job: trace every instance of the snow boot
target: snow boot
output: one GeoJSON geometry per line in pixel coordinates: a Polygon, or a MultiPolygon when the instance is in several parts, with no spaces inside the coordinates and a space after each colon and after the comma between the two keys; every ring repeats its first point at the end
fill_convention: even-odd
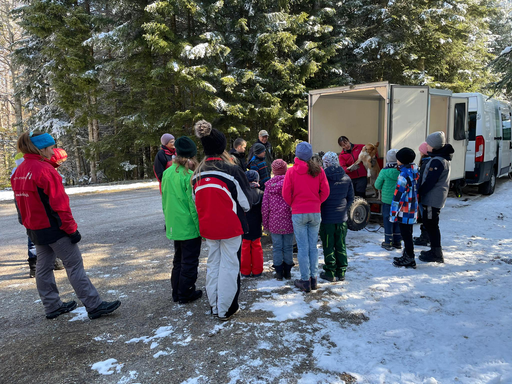
{"type": "Polygon", "coordinates": [[[337,278],[333,276],[333,277],[327,275],[326,272],[321,272],[320,274],[320,278],[327,281],[332,282],[336,282],[337,280],[337,278]]]}
{"type": "Polygon", "coordinates": [[[190,296],[185,298],[179,299],[179,304],[186,304],[194,301],[197,300],[202,297],[202,290],[195,290],[190,296]]]}
{"type": "Polygon", "coordinates": [[[411,268],[416,269],[416,264],[414,256],[409,256],[404,250],[403,254],[400,258],[396,259],[392,262],[395,267],[400,267],[411,268]]]}
{"type": "Polygon", "coordinates": [[[402,250],[400,249],[402,249],[402,245],[400,241],[399,243],[393,243],[392,245],[394,249],[402,250]]]}
{"type": "Polygon", "coordinates": [[[388,251],[393,251],[395,249],[392,244],[393,243],[382,242],[381,245],[381,247],[388,251]]]}
{"type": "Polygon", "coordinates": [[[65,269],[65,268],[61,259],[60,258],[56,258],[54,264],[54,270],[61,270],[65,269]]]}
{"type": "Polygon", "coordinates": [[[317,280],[318,282],[317,277],[313,278],[312,276],[310,279],[310,284],[311,290],[316,290],[318,289],[317,280]]]}
{"type": "Polygon", "coordinates": [[[423,224],[420,225],[420,230],[421,232],[419,237],[414,237],[414,245],[421,246],[430,246],[430,241],[428,233],[425,228],[423,224]]]}
{"type": "Polygon", "coordinates": [[[291,270],[294,265],[293,263],[291,264],[283,263],[283,276],[285,279],[290,280],[291,278],[291,270]]]}
{"type": "Polygon", "coordinates": [[[432,247],[431,250],[427,251],[422,251],[420,254],[419,259],[424,262],[431,262],[444,263],[444,259],[442,249],[442,247],[432,247]]]}
{"type": "Polygon", "coordinates": [[[282,264],[278,266],[273,265],[273,266],[275,270],[274,278],[279,281],[282,281],[283,279],[283,275],[284,265],[282,264]]]}
{"type": "Polygon", "coordinates": [[[37,257],[30,257],[32,258],[28,258],[29,268],[30,268],[29,275],[30,278],[35,278],[36,273],[36,269],[37,257]]]}
{"type": "Polygon", "coordinates": [[[299,288],[302,291],[308,293],[311,291],[310,280],[305,280],[305,281],[296,279],[294,282],[295,287],[299,288]]]}

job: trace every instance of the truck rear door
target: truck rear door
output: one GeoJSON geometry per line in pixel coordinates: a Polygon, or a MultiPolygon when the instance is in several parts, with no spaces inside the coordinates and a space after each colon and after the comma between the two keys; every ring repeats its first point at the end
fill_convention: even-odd
{"type": "Polygon", "coordinates": [[[511,172],[512,153],[511,144],[511,109],[509,104],[503,102],[500,102],[501,131],[500,136],[502,140],[501,147],[500,145],[501,152],[499,155],[499,161],[498,176],[506,175],[511,172]]]}

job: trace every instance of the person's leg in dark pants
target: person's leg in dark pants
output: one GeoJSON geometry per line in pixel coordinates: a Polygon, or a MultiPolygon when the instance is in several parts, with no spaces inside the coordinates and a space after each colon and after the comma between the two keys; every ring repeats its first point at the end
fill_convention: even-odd
{"type": "Polygon", "coordinates": [[[361,178],[352,179],[352,183],[354,188],[354,192],[355,196],[363,197],[364,198],[366,197],[367,177],[359,177],[361,178]]]}
{"type": "Polygon", "coordinates": [[[181,241],[181,266],[178,287],[178,297],[180,302],[185,302],[192,301],[202,296],[197,292],[195,284],[197,280],[198,273],[199,257],[201,249],[201,237],[197,238],[188,240],[181,241]]]}
{"type": "Polygon", "coordinates": [[[179,284],[181,271],[182,245],[183,241],[176,241],[175,239],[174,244],[175,252],[173,260],[173,267],[171,275],[172,297],[174,302],[178,302],[179,298],[179,293],[178,295],[179,288],[179,284]]]}
{"type": "Polygon", "coordinates": [[[397,267],[416,268],[416,264],[414,256],[413,233],[413,224],[407,224],[399,223],[402,238],[404,242],[404,248],[403,255],[399,258],[395,258],[393,265],[397,267]]]}
{"type": "Polygon", "coordinates": [[[439,226],[439,219],[440,209],[438,208],[428,206],[424,206],[424,213],[423,220],[425,228],[428,233],[430,240],[431,249],[428,251],[422,251],[419,258],[421,261],[428,262],[433,262],[444,263],[444,259],[441,244],[441,236],[439,226]]]}

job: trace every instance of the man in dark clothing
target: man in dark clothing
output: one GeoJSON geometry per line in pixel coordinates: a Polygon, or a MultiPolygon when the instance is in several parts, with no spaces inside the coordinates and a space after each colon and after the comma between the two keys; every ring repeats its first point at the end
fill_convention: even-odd
{"type": "Polygon", "coordinates": [[[237,138],[234,142],[233,147],[230,151],[229,153],[234,160],[237,165],[239,165],[244,172],[247,170],[247,163],[245,158],[245,154],[246,146],[247,144],[245,140],[241,138],[237,138]]]}
{"type": "Polygon", "coordinates": [[[161,141],[162,145],[155,158],[154,165],[154,172],[156,177],[160,184],[162,179],[163,172],[172,165],[173,156],[177,155],[176,154],[176,150],[174,146],[175,140],[174,136],[168,133],[162,134],[161,141]]]}
{"type": "Polygon", "coordinates": [[[270,167],[267,161],[265,148],[261,143],[257,143],[253,146],[254,148],[254,153],[253,157],[249,159],[249,165],[248,163],[249,170],[253,170],[259,173],[259,188],[263,191],[265,188],[265,184],[270,178],[270,167]]]}
{"type": "Polygon", "coordinates": [[[450,164],[454,151],[453,147],[449,144],[446,144],[445,136],[442,130],[429,135],[426,140],[430,161],[426,164],[419,189],[420,200],[423,207],[423,222],[429,236],[431,248],[429,251],[422,251],[419,257],[420,261],[444,263],[444,259],[441,244],[441,236],[439,226],[439,217],[440,211],[444,206],[448,195],[450,180],[450,164]]]}
{"type": "Polygon", "coordinates": [[[265,148],[266,155],[265,156],[266,160],[269,165],[273,162],[274,158],[273,149],[271,144],[268,140],[269,136],[268,132],[266,130],[262,130],[260,131],[259,132],[259,136],[257,141],[250,149],[248,157],[248,161],[250,161],[254,155],[254,149],[257,144],[262,144],[265,148]]]}

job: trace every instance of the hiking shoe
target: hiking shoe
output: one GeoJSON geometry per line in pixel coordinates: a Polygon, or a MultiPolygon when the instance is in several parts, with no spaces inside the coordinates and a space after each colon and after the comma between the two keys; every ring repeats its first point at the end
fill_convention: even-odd
{"type": "Polygon", "coordinates": [[[310,280],[311,291],[312,290],[317,290],[318,288],[317,282],[317,278],[315,277],[316,278],[311,277],[310,280]]]}
{"type": "Polygon", "coordinates": [[[431,262],[444,263],[444,259],[442,249],[442,247],[435,247],[428,251],[422,251],[420,254],[419,259],[423,262],[431,262]]]}
{"type": "Polygon", "coordinates": [[[240,309],[238,308],[232,313],[227,312],[225,316],[218,316],[218,319],[221,321],[227,321],[229,320],[238,313],[239,313],[240,309]]]}
{"type": "Polygon", "coordinates": [[[391,243],[383,242],[381,243],[381,247],[388,251],[390,251],[394,250],[394,248],[392,244],[391,243]]]}
{"type": "Polygon", "coordinates": [[[413,241],[414,245],[421,246],[430,246],[430,242],[423,236],[419,236],[421,237],[414,237],[413,241]]]}
{"type": "Polygon", "coordinates": [[[402,257],[399,258],[393,261],[393,265],[396,267],[400,267],[411,268],[415,269],[416,267],[416,263],[414,257],[412,257],[408,255],[404,252],[402,257]]]}
{"type": "Polygon", "coordinates": [[[402,248],[402,244],[400,243],[393,243],[392,246],[395,249],[401,250],[402,248]]]}
{"type": "Polygon", "coordinates": [[[337,280],[337,278],[336,277],[332,277],[328,276],[325,272],[321,272],[320,274],[320,278],[327,281],[332,282],[336,282],[337,280]]]}
{"type": "Polygon", "coordinates": [[[69,302],[64,302],[60,308],[48,314],[46,314],[46,318],[49,319],[53,319],[57,317],[62,314],[69,312],[73,310],[77,307],[77,305],[76,301],[71,301],[69,302]]]}
{"type": "Polygon", "coordinates": [[[65,268],[61,259],[60,258],[56,258],[54,264],[54,270],[61,270],[65,269],[65,268]]]}
{"type": "Polygon", "coordinates": [[[345,281],[345,275],[337,275],[335,276],[336,280],[337,281],[345,281]]]}
{"type": "Polygon", "coordinates": [[[109,302],[103,301],[97,308],[89,312],[88,311],[88,315],[89,319],[96,319],[102,316],[103,315],[109,314],[116,310],[121,304],[120,300],[115,300],[117,301],[109,302]]]}
{"type": "Polygon", "coordinates": [[[299,288],[300,290],[305,292],[308,293],[311,291],[310,282],[310,280],[306,280],[304,281],[296,279],[294,282],[295,287],[299,288]]]}
{"type": "Polygon", "coordinates": [[[183,299],[179,299],[179,304],[184,304],[192,302],[201,298],[202,296],[202,290],[197,290],[188,297],[183,299]]]}

